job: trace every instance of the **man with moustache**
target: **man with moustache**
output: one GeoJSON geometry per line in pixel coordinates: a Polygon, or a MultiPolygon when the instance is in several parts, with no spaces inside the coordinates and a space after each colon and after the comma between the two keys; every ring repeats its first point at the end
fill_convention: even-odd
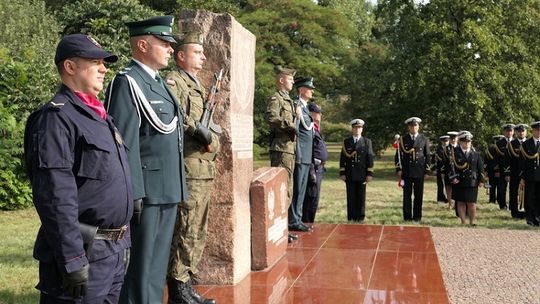
{"type": "Polygon", "coordinates": [[[133,59],[128,66],[115,77],[109,85],[107,95],[107,110],[114,117],[120,131],[123,135],[128,152],[128,158],[132,173],[134,205],[134,216],[132,220],[132,242],[131,259],[120,298],[120,303],[161,303],[164,289],[170,250],[178,203],[187,199],[187,191],[183,158],[184,116],[173,95],[166,87],[158,71],[166,67],[173,52],[171,45],[175,41],[171,33],[173,16],[160,16],[141,21],[127,22],[133,59]]]}

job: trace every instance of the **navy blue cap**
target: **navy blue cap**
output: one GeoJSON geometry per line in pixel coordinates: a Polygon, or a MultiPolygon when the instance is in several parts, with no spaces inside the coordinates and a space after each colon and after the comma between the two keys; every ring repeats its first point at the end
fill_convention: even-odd
{"type": "Polygon", "coordinates": [[[102,49],[102,46],[94,39],[88,35],[80,34],[71,34],[63,37],[57,46],[55,57],[55,64],[57,64],[63,60],[70,58],[76,57],[90,59],[103,59],[108,62],[116,62],[119,57],[102,49]]]}
{"type": "Polygon", "coordinates": [[[540,127],[540,121],[536,121],[532,123],[531,122],[531,127],[534,129],[539,129],[540,127]]]}
{"type": "Polygon", "coordinates": [[[312,102],[308,104],[308,109],[310,112],[321,113],[322,111],[320,107],[321,106],[319,106],[314,102],[312,102]]]}
{"type": "Polygon", "coordinates": [[[129,30],[130,37],[140,36],[145,35],[152,35],[158,38],[172,43],[176,42],[172,34],[172,28],[174,17],[169,15],[165,16],[160,16],[151,18],[144,20],[139,21],[135,21],[124,23],[128,26],[129,30]]]}
{"type": "Polygon", "coordinates": [[[514,130],[515,126],[514,124],[510,123],[502,125],[503,130],[507,131],[511,131],[514,130]]]}
{"type": "Polygon", "coordinates": [[[526,130],[529,126],[526,124],[520,123],[522,124],[517,124],[514,128],[515,131],[519,131],[521,132],[526,130]]]}

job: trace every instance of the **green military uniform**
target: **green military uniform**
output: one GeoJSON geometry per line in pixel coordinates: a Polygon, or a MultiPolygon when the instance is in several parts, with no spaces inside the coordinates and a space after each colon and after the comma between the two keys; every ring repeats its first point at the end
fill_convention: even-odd
{"type": "MultiPolygon", "coordinates": [[[[176,216],[177,204],[187,198],[182,150],[183,144],[183,116],[172,94],[163,84],[155,71],[141,62],[133,61],[112,80],[107,90],[106,108],[123,136],[132,176],[133,198],[137,200],[142,199],[143,205],[140,215],[140,223],[131,224],[132,249],[130,262],[120,296],[120,303],[161,303],[168,263],[167,264],[176,216]]],[[[165,41],[174,41],[170,33],[173,19],[172,15],[127,23],[130,29],[130,36],[152,35],[165,41]]]]}
{"type": "MultiPolygon", "coordinates": [[[[295,161],[295,139],[296,135],[295,116],[295,105],[288,92],[282,90],[276,92],[269,98],[265,114],[265,118],[271,129],[270,159],[272,167],[282,167],[286,169],[288,173],[288,197],[292,198],[292,180],[295,161]]],[[[279,74],[286,74],[294,76],[295,72],[294,70],[278,67],[275,71],[279,74]]]]}
{"type": "Polygon", "coordinates": [[[205,239],[207,228],[210,191],[215,174],[215,166],[214,162],[219,145],[219,140],[216,134],[212,133],[211,152],[207,152],[205,146],[192,136],[197,128],[197,123],[201,120],[206,102],[205,98],[206,94],[204,87],[192,76],[182,70],[170,72],[166,79],[167,84],[178,100],[186,115],[184,122],[185,132],[185,146],[184,151],[189,195],[188,200],[180,203],[171,249],[170,260],[168,275],[178,281],[187,282],[190,277],[190,273],[196,273],[198,264],[201,258],[205,245],[205,239]]]}

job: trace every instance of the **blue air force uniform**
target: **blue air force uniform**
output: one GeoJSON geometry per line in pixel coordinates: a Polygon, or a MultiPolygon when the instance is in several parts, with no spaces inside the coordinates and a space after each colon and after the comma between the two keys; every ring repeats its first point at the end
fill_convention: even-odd
{"type": "Polygon", "coordinates": [[[127,226],[132,216],[132,197],[130,173],[123,140],[109,116],[105,121],[86,105],[67,86],[63,85],[50,102],[40,108],[29,117],[24,139],[25,156],[33,193],[33,200],[42,224],[37,235],[34,250],[34,256],[39,262],[39,284],[35,287],[42,292],[42,303],[47,303],[43,296],[55,303],[61,300],[71,303],[73,299],[65,294],[62,285],[62,274],[77,271],[89,264],[89,281],[87,295],[84,303],[102,303],[106,299],[112,302],[117,301],[125,269],[124,260],[124,252],[130,245],[130,238],[127,226]],[[81,231],[81,223],[99,228],[98,237],[84,246],[81,231]],[[108,238],[100,234],[113,231],[108,238]]]}
{"type": "MultiPolygon", "coordinates": [[[[312,162],[310,166],[310,170],[308,184],[303,205],[302,218],[302,222],[307,223],[314,223],[315,218],[319,203],[322,180],[324,176],[325,168],[325,163],[328,158],[328,153],[326,144],[320,132],[319,125],[314,121],[312,162]]],[[[319,113],[321,112],[320,107],[313,102],[307,105],[310,112],[319,113]]]]}

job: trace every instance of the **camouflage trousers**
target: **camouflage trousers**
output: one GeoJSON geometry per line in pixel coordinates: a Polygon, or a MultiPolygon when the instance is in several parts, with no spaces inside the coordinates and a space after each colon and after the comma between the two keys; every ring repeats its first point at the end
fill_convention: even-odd
{"type": "Polygon", "coordinates": [[[210,189],[212,185],[213,179],[187,179],[188,194],[189,192],[188,200],[179,204],[170,255],[168,276],[182,282],[187,282],[192,274],[197,273],[197,267],[201,259],[206,242],[206,237],[208,218],[209,205],[211,194],[210,189]]]}
{"type": "Polygon", "coordinates": [[[282,167],[286,169],[288,174],[288,198],[289,204],[292,197],[293,191],[293,172],[295,164],[295,155],[290,153],[275,151],[270,151],[270,159],[272,167],[282,167]]]}

